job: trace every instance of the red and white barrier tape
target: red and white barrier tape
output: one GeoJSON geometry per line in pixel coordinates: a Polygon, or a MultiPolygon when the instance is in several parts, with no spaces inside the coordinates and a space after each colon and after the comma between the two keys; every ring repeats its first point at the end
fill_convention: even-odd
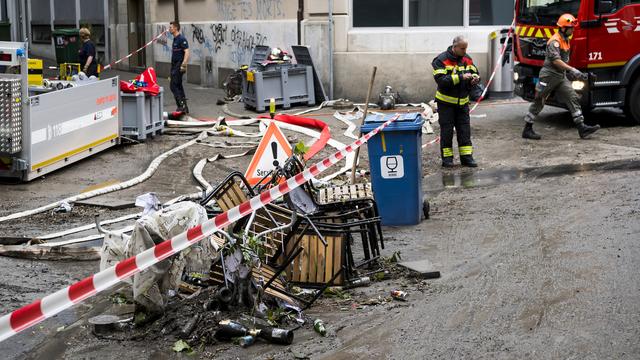
{"type": "Polygon", "coordinates": [[[143,46],[140,48],[120,59],[107,65],[102,69],[106,70],[119,63],[131,57],[152,44],[163,36],[169,31],[167,30],[166,30],[151,40],[143,46]]]}
{"type": "Polygon", "coordinates": [[[515,24],[515,16],[509,28],[508,34],[503,46],[499,57],[496,63],[492,73],[480,97],[476,102],[472,108],[471,107],[470,113],[474,111],[482,100],[483,100],[493,80],[498,69],[501,65],[503,58],[514,28],[515,24]]]}
{"type": "Polygon", "coordinates": [[[221,229],[249,214],[261,208],[310,180],[328,168],[336,164],[348,154],[358,148],[383,129],[396,120],[399,116],[395,116],[344,148],[284,182],[278,186],[264,192],[222,214],[157,245],[104,270],[8,314],[0,318],[0,341],[3,341],[19,332],[55,315],[92,296],[115,285],[124,279],[144,270],[169,257],[210,236],[221,229]]]}
{"type": "Polygon", "coordinates": [[[440,140],[440,136],[437,136],[437,137],[430,141],[422,145],[422,149],[426,148],[426,147],[434,144],[439,142],[440,140]]]}

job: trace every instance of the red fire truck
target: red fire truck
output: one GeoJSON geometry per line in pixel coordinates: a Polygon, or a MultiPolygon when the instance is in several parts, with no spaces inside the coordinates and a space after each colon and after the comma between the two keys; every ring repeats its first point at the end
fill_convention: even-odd
{"type": "MultiPolygon", "coordinates": [[[[640,124],[640,0],[516,0],[515,54],[517,63],[514,68],[515,93],[527,101],[533,101],[535,85],[545,56],[546,42],[557,29],[556,23],[559,16],[565,13],[572,13],[579,21],[572,38],[570,65],[582,71],[593,74],[587,82],[573,81],[572,86],[581,96],[583,110],[605,107],[615,107],[622,108],[630,119],[640,124]]],[[[554,100],[552,95],[546,103],[555,106],[564,106],[554,100]]]]}

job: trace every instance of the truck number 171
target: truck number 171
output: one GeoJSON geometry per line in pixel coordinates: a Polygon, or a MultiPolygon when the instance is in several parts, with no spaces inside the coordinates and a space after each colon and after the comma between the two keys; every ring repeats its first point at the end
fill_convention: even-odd
{"type": "Polygon", "coordinates": [[[600,60],[602,60],[602,52],[590,52],[589,55],[589,61],[600,60]]]}

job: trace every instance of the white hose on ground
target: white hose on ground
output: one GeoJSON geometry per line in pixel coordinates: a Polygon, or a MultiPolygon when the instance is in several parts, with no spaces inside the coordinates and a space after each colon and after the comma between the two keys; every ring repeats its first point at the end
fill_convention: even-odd
{"type": "Polygon", "coordinates": [[[213,190],[213,186],[206,180],[202,174],[204,168],[207,163],[214,162],[220,159],[231,159],[245,156],[254,154],[257,149],[257,145],[254,145],[252,148],[242,153],[229,155],[217,154],[213,157],[201,159],[194,167],[192,171],[193,175],[196,180],[200,184],[202,188],[205,188],[207,192],[213,190]]]}
{"type": "Polygon", "coordinates": [[[337,111],[333,114],[333,117],[347,125],[348,128],[345,130],[344,135],[352,139],[357,139],[357,136],[353,132],[357,127],[353,120],[357,120],[363,116],[363,114],[361,111],[357,111],[354,115],[349,115],[343,114],[337,111]]]}
{"type": "Polygon", "coordinates": [[[53,209],[65,202],[72,203],[83,200],[128,188],[141,183],[150,178],[156,171],[161,163],[170,156],[208,137],[205,130],[200,136],[170,150],[160,155],[153,160],[145,172],[134,178],[124,182],[111,186],[72,196],[38,208],[12,214],[6,216],[0,217],[0,223],[11,220],[29,216],[53,209]]]}
{"type": "MultiPolygon", "coordinates": [[[[46,240],[57,238],[92,229],[96,227],[96,223],[92,223],[67,230],[59,232],[38,236],[35,239],[46,240]]],[[[104,225],[112,224],[122,222],[127,220],[139,218],[142,214],[140,213],[122,216],[114,219],[102,221],[101,220],[101,224],[104,225]]]]}
{"type": "MultiPolygon", "coordinates": [[[[54,247],[70,245],[85,242],[103,239],[105,234],[97,234],[95,235],[91,235],[84,237],[79,238],[60,241],[52,242],[46,242],[42,244],[34,244],[34,246],[45,247],[54,247]]],[[[131,232],[134,230],[134,226],[127,226],[121,229],[113,230],[108,231],[116,234],[126,234],[131,232]]]]}
{"type": "MultiPolygon", "coordinates": [[[[201,132],[200,136],[170,150],[155,158],[144,173],[130,180],[111,186],[72,196],[35,209],[14,213],[6,216],[0,217],[0,223],[3,222],[41,213],[55,208],[65,202],[72,203],[113,192],[121,190],[134,186],[143,182],[150,178],[157,170],[160,164],[168,157],[188,147],[209,136],[209,132],[216,133],[215,128],[211,128],[201,132]]],[[[320,138],[320,133],[304,127],[279,122],[280,127],[301,133],[316,138],[320,138]]],[[[260,121],[260,119],[247,118],[247,116],[230,113],[225,105],[224,109],[226,113],[235,117],[247,119],[231,120],[226,122],[230,125],[248,125],[260,121]]],[[[201,197],[202,193],[193,193],[174,198],[164,205],[169,205],[176,202],[189,199],[197,199],[201,197]]],[[[328,181],[348,171],[350,167],[346,166],[338,171],[323,178],[322,181],[328,181]]],[[[337,149],[343,149],[346,145],[330,138],[328,144],[337,149]]],[[[300,115],[320,109],[332,102],[323,102],[320,106],[297,113],[295,115],[300,115]]],[[[252,134],[248,137],[253,137],[257,135],[252,134]]]]}
{"type": "Polygon", "coordinates": [[[213,190],[213,186],[206,180],[202,174],[204,167],[208,162],[208,158],[203,158],[195,165],[192,171],[193,175],[196,180],[202,187],[207,192],[213,190]]]}

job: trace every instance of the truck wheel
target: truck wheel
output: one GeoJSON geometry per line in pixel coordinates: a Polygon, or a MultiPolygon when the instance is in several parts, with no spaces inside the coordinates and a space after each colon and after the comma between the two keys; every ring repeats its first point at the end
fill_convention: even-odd
{"type": "Polygon", "coordinates": [[[625,107],[625,113],[628,119],[632,121],[635,125],[640,125],[640,77],[636,77],[631,87],[626,100],[625,107]]]}

